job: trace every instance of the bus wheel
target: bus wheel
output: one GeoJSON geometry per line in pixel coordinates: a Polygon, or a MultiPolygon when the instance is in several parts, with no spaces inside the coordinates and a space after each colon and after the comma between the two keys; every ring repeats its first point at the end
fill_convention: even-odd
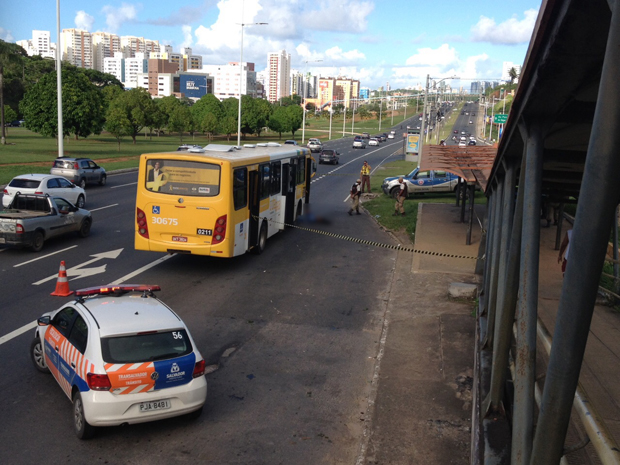
{"type": "Polygon", "coordinates": [[[259,255],[265,250],[267,238],[267,226],[265,221],[263,221],[263,222],[260,229],[257,246],[253,249],[256,254],[259,255]]]}

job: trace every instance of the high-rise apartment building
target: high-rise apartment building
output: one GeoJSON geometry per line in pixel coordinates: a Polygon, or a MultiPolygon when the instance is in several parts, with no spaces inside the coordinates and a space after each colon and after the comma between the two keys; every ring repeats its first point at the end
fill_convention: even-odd
{"type": "MultiPolygon", "coordinates": [[[[516,64],[512,62],[503,62],[502,69],[502,74],[501,79],[505,81],[510,81],[510,75],[509,73],[511,68],[514,68],[518,77],[521,73],[521,65],[516,64]]],[[[518,82],[518,78],[514,80],[516,81],[514,82],[518,82]]]]}
{"type": "Polygon", "coordinates": [[[23,48],[24,48],[29,56],[39,55],[45,58],[55,58],[56,49],[56,45],[50,42],[50,31],[32,30],[32,39],[22,40],[15,42],[23,48]]]}
{"type": "Polygon", "coordinates": [[[90,69],[93,69],[93,57],[92,36],[90,32],[78,29],[63,29],[61,33],[62,59],[78,67],[90,69]]]}
{"type": "Polygon", "coordinates": [[[113,57],[107,57],[103,59],[103,72],[114,76],[121,82],[125,82],[125,59],[122,52],[116,52],[113,57]]]}
{"type": "Polygon", "coordinates": [[[156,53],[160,52],[160,48],[159,41],[146,39],[142,37],[128,36],[121,36],[121,49],[127,58],[134,58],[136,53],[156,53]]]}
{"type": "Polygon", "coordinates": [[[238,62],[231,62],[226,65],[206,65],[202,67],[202,71],[207,73],[214,78],[214,95],[220,100],[232,97],[237,98],[241,95],[248,95],[257,98],[256,83],[256,75],[254,63],[243,62],[241,68],[238,62]],[[241,91],[238,87],[241,79],[241,91]]]}
{"type": "Polygon", "coordinates": [[[93,57],[94,69],[102,72],[104,68],[104,58],[113,58],[117,52],[121,52],[121,41],[119,35],[103,32],[92,33],[93,57]]]}
{"type": "Polygon", "coordinates": [[[360,81],[343,77],[333,78],[328,78],[319,78],[318,83],[317,105],[322,107],[326,104],[330,103],[343,105],[346,108],[353,108],[354,105],[357,108],[360,90],[360,81]]]}
{"type": "Polygon", "coordinates": [[[124,86],[128,88],[133,88],[138,87],[138,75],[148,73],[148,66],[149,56],[142,52],[136,52],[134,57],[129,58],[125,58],[125,63],[124,67],[125,73],[125,79],[123,82],[124,86]]]}
{"type": "Polygon", "coordinates": [[[291,56],[284,50],[277,52],[268,53],[268,63],[267,67],[268,71],[267,97],[270,102],[276,102],[283,97],[290,96],[290,66],[291,56]]]}

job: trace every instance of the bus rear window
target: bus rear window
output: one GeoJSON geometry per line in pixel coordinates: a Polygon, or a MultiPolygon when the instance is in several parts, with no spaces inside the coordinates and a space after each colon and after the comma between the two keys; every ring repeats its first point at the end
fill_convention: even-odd
{"type": "Polygon", "coordinates": [[[210,197],[219,195],[220,187],[221,170],[219,165],[208,163],[179,160],[151,159],[148,163],[146,173],[145,186],[148,191],[174,195],[210,197]]]}

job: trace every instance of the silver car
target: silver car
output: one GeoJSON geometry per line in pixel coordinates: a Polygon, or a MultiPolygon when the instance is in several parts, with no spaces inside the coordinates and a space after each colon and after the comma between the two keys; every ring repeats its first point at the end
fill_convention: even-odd
{"type": "Polygon", "coordinates": [[[105,169],[96,164],[93,160],[86,158],[68,158],[64,157],[55,159],[53,166],[50,171],[51,174],[61,176],[81,187],[85,188],[86,184],[97,183],[100,185],[105,185],[107,176],[105,169]]]}

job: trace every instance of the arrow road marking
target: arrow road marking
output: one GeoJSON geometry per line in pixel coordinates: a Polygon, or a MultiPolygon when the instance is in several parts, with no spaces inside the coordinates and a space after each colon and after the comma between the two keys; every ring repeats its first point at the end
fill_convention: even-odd
{"type": "MultiPolygon", "coordinates": [[[[123,250],[123,248],[115,250],[92,255],[90,256],[94,258],[79,265],[66,269],[67,277],[73,277],[73,280],[106,272],[106,264],[93,268],[82,268],[102,259],[116,259],[123,250]]],[[[57,278],[57,274],[53,275],[31,284],[35,285],[39,285],[57,278]]]]}

